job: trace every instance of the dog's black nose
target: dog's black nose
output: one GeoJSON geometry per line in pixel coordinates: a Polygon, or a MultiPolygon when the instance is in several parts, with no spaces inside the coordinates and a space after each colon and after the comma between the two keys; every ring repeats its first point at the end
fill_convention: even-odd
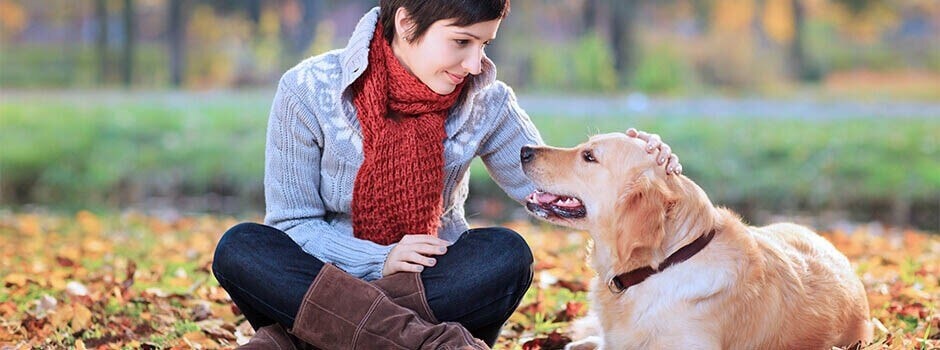
{"type": "Polygon", "coordinates": [[[520,153],[522,163],[527,163],[534,159],[535,155],[535,151],[531,147],[525,146],[524,145],[521,149],[521,155],[520,153]]]}

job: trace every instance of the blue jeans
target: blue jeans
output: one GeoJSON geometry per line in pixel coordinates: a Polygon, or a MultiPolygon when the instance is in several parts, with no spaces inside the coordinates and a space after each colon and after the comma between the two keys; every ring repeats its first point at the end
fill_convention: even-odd
{"type": "MultiPolygon", "coordinates": [[[[429,304],[434,315],[440,321],[459,322],[476,337],[493,347],[502,326],[514,311],[532,282],[533,273],[531,249],[519,234],[505,227],[470,229],[449,248],[446,254],[436,257],[438,263],[433,267],[426,267],[421,274],[429,304]]],[[[291,328],[304,296],[317,274],[324,265],[322,261],[306,253],[282,231],[268,226],[252,223],[242,223],[231,228],[223,235],[216,248],[213,264],[213,273],[221,285],[255,329],[278,322],[287,329],[291,328]]]]}

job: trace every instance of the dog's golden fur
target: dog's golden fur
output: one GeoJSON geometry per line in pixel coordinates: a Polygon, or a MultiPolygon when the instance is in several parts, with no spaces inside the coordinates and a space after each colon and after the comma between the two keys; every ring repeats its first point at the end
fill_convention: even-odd
{"type": "Polygon", "coordinates": [[[554,223],[589,231],[593,241],[590,264],[598,275],[592,281],[589,294],[591,313],[575,325],[581,330],[569,348],[744,349],[822,349],[870,342],[872,335],[868,304],[864,289],[845,256],[813,231],[795,224],[778,224],[762,227],[747,226],[730,210],[715,207],[701,188],[685,176],[668,175],[643,148],[645,142],[617,133],[594,136],[586,143],[571,148],[535,147],[531,158],[522,162],[525,172],[543,191],[579,199],[586,212],[585,217],[572,219],[551,215],[542,218],[554,223]],[[658,266],[672,253],[714,229],[717,233],[706,247],[688,260],[674,265],[619,294],[609,291],[606,282],[616,275],[646,266],[658,266]]]}

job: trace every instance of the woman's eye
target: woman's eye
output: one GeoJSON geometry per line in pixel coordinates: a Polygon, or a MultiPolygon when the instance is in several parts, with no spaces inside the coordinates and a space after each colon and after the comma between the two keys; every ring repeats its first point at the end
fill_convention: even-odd
{"type": "Polygon", "coordinates": [[[469,44],[469,40],[463,39],[458,39],[454,41],[460,46],[464,46],[468,44],[469,44]]]}
{"type": "Polygon", "coordinates": [[[582,152],[582,158],[587,162],[596,162],[596,160],[593,155],[593,154],[590,150],[586,150],[582,152]]]}

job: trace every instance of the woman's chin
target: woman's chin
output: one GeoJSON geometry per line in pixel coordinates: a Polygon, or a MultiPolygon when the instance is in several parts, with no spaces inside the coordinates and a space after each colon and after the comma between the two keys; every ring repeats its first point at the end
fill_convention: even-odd
{"type": "Polygon", "coordinates": [[[441,84],[438,86],[430,87],[432,91],[440,95],[447,95],[451,93],[455,90],[456,86],[454,85],[445,84],[441,84]]]}

